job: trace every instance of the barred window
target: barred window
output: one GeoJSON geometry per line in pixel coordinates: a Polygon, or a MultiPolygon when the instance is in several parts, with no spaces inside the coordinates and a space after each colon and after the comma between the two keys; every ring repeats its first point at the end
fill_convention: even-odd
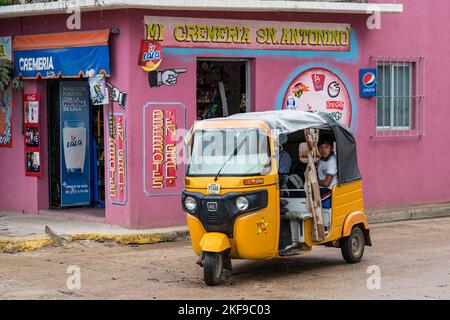
{"type": "Polygon", "coordinates": [[[424,58],[394,58],[383,57],[379,58],[375,58],[377,70],[376,122],[376,137],[395,136],[420,136],[424,134],[425,124],[425,96],[424,91],[425,71],[424,58]]]}
{"type": "Polygon", "coordinates": [[[377,69],[378,78],[377,121],[377,127],[387,129],[410,129],[411,123],[411,93],[412,89],[411,76],[411,63],[394,64],[390,63],[388,64],[379,65],[377,69]]]}

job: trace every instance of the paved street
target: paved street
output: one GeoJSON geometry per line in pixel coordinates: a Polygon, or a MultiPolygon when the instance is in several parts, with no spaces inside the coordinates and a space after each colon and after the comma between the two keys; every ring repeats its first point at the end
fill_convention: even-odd
{"type": "Polygon", "coordinates": [[[61,247],[47,247],[36,251],[13,254],[0,253],[0,299],[294,299],[450,299],[450,218],[442,218],[371,225],[371,233],[374,247],[366,247],[365,257],[360,264],[350,265],[344,262],[339,249],[316,247],[307,255],[269,261],[233,261],[233,272],[228,274],[223,286],[207,287],[203,281],[202,269],[195,264],[196,257],[188,241],[136,246],[127,246],[109,243],[97,243],[85,241],[71,243],[61,247]],[[79,266],[81,273],[81,290],[69,290],[66,285],[68,275],[67,268],[72,265],[79,266]],[[381,288],[369,290],[366,285],[369,275],[367,268],[374,265],[381,269],[381,288]]]}

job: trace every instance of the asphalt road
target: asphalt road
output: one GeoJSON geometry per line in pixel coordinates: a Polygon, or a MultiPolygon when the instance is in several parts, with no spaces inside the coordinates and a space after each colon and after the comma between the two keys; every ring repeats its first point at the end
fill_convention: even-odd
{"type": "Polygon", "coordinates": [[[13,254],[0,253],[0,299],[450,299],[450,218],[442,218],[371,225],[372,247],[366,247],[365,255],[360,264],[351,265],[344,262],[339,249],[322,247],[314,247],[312,252],[305,255],[268,261],[233,261],[233,272],[228,274],[223,286],[209,287],[203,283],[203,269],[195,264],[196,258],[189,241],[135,246],[123,246],[115,244],[97,243],[86,241],[71,243],[61,247],[44,248],[37,251],[13,254]],[[67,286],[70,268],[80,275],[80,289],[76,288],[78,283],[72,276],[69,280],[70,289],[67,286]],[[380,277],[375,279],[378,269],[380,277]]]}

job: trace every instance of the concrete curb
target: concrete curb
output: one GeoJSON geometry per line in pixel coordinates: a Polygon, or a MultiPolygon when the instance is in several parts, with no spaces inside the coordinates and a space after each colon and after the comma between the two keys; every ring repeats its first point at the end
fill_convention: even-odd
{"type": "MultiPolygon", "coordinates": [[[[64,243],[86,240],[101,242],[113,242],[124,245],[135,244],[150,244],[162,242],[167,242],[183,240],[190,240],[189,232],[186,227],[186,230],[166,232],[130,234],[107,234],[91,233],[68,235],[69,236],[60,235],[64,243]]],[[[0,237],[0,252],[9,253],[15,253],[36,250],[48,246],[56,246],[64,244],[59,242],[49,236],[41,236],[39,237],[23,237],[19,238],[11,237],[0,237]]]]}
{"type": "Polygon", "coordinates": [[[110,241],[125,245],[132,244],[149,244],[163,242],[170,242],[180,240],[190,240],[189,231],[187,230],[166,232],[150,233],[128,234],[100,234],[96,233],[80,234],[70,235],[67,240],[71,242],[73,241],[86,240],[91,240],[99,242],[105,242],[110,241]]]}
{"type": "Polygon", "coordinates": [[[450,204],[443,204],[441,205],[430,206],[424,207],[410,207],[400,208],[388,210],[366,210],[366,215],[368,219],[369,224],[392,222],[396,221],[411,220],[425,219],[445,217],[450,217],[450,204]]]}
{"type": "Polygon", "coordinates": [[[0,252],[8,253],[12,253],[32,251],[46,246],[52,246],[56,244],[55,241],[48,236],[30,237],[18,237],[20,238],[12,237],[6,237],[0,236],[0,252]]]}

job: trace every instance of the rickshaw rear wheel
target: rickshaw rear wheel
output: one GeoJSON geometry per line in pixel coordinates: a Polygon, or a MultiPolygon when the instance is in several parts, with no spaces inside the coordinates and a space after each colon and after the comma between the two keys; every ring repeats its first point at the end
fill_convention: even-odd
{"type": "Polygon", "coordinates": [[[223,269],[224,263],[223,254],[221,253],[205,252],[205,255],[203,263],[204,269],[204,277],[205,283],[209,286],[214,286],[221,283],[222,279],[223,269]]]}
{"type": "Polygon", "coordinates": [[[350,236],[341,239],[341,252],[343,257],[346,262],[351,263],[356,263],[360,262],[363,256],[364,252],[365,241],[364,234],[360,226],[355,226],[352,230],[350,236]]]}

